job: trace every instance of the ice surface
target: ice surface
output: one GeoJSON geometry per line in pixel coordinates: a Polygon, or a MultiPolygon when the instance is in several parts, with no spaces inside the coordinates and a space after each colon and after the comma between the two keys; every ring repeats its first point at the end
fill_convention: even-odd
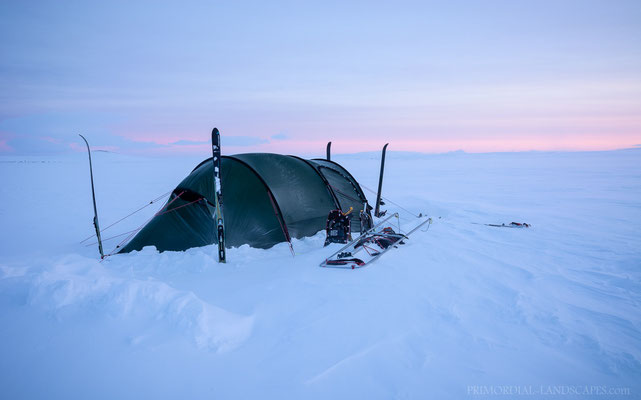
{"type": "MultiPolygon", "coordinates": [[[[93,233],[91,194],[86,155],[51,157],[0,157],[0,358],[0,398],[209,398],[470,398],[470,387],[580,385],[628,388],[633,399],[641,394],[641,149],[623,151],[580,153],[417,154],[388,152],[383,194],[391,200],[384,208],[401,213],[404,230],[419,222],[409,214],[425,213],[435,220],[428,232],[417,231],[404,247],[391,251],[369,267],[355,271],[318,268],[318,263],[339,246],[322,247],[324,235],[294,241],[295,258],[284,243],[267,250],[244,247],[227,250],[228,264],[217,264],[215,246],[159,254],[152,247],[99,262],[97,246],[79,242],[93,233]],[[529,229],[493,228],[476,223],[508,223],[513,221],[533,224],[529,229]]],[[[104,227],[176,186],[201,158],[145,158],[98,152],[93,155],[100,224],[104,227]]],[[[379,154],[333,155],[365,188],[377,188],[379,154]]],[[[157,203],[103,233],[105,239],[140,226],[163,204],[157,203]]],[[[110,251],[124,236],[105,241],[105,250],[110,251]]],[[[375,195],[366,191],[371,203],[375,195]]]]}

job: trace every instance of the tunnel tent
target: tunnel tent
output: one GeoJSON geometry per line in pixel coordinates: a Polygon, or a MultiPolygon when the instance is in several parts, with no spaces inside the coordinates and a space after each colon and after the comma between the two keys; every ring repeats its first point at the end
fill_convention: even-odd
{"type": "MultiPolygon", "coordinates": [[[[352,230],[360,230],[359,214],[362,209],[369,214],[371,209],[359,184],[346,169],[335,162],[321,159],[307,160],[299,157],[267,153],[248,153],[230,156],[222,156],[221,174],[226,239],[226,247],[237,247],[245,244],[259,248],[269,248],[276,244],[296,238],[311,236],[324,229],[328,212],[337,208],[345,212],[353,207],[352,230]]],[[[139,250],[146,246],[154,246],[160,251],[178,251],[217,243],[214,199],[213,164],[210,158],[200,163],[173,191],[165,205],[119,252],[123,253],[139,250]]]]}

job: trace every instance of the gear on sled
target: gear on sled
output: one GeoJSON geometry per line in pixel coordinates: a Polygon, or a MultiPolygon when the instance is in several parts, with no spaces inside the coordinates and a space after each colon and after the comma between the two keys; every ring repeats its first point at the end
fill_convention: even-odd
{"type": "MultiPolygon", "coordinates": [[[[397,243],[400,244],[405,244],[401,239],[405,236],[397,233],[390,227],[385,227],[379,232],[374,232],[367,235],[363,235],[355,244],[354,248],[359,248],[357,247],[363,246],[367,249],[371,249],[367,244],[373,244],[377,245],[381,249],[386,249],[390,246],[397,243]]],[[[375,250],[371,255],[376,255],[379,253],[375,250]]]]}
{"type": "Polygon", "coordinates": [[[353,208],[351,206],[348,211],[344,213],[340,210],[331,210],[328,216],[326,226],[326,232],[327,236],[324,245],[325,247],[331,243],[340,243],[345,244],[352,240],[351,235],[351,226],[350,219],[353,208]]]}
{"type": "Polygon", "coordinates": [[[387,222],[393,218],[399,219],[398,213],[394,213],[381,221],[355,239],[354,239],[325,259],[320,265],[320,267],[355,269],[365,267],[380,257],[389,250],[396,248],[407,240],[411,234],[426,224],[431,224],[433,219],[429,218],[421,222],[407,233],[396,232],[390,226],[384,227],[387,222]]]}

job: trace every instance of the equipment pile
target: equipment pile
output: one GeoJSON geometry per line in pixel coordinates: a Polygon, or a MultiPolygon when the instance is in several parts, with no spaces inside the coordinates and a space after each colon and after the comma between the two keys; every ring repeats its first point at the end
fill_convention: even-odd
{"type": "Polygon", "coordinates": [[[404,243],[404,239],[409,239],[409,235],[426,224],[432,224],[432,219],[428,218],[406,234],[400,233],[400,223],[398,213],[394,213],[383,220],[370,229],[361,234],[358,238],[352,240],[340,249],[325,259],[320,265],[320,267],[340,268],[349,268],[353,269],[365,267],[376,260],[388,251],[404,243]],[[399,227],[399,232],[395,232],[390,226],[384,226],[388,221],[396,216],[399,227]]]}

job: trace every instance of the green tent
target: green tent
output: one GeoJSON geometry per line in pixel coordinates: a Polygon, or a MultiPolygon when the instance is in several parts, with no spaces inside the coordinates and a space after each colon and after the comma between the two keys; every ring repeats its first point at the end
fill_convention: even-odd
{"type": "MultiPolygon", "coordinates": [[[[331,210],[340,209],[345,212],[353,208],[352,231],[360,230],[359,212],[364,209],[368,215],[371,209],[360,186],[348,171],[335,162],[321,159],[307,160],[298,157],[266,153],[249,153],[222,157],[222,180],[226,243],[226,247],[236,247],[245,244],[259,248],[268,248],[278,243],[313,235],[325,228],[326,218],[331,210]]],[[[213,165],[211,158],[200,163],[176,188],[165,205],[133,239],[119,251],[124,252],[139,250],[146,246],[154,246],[160,251],[170,250],[175,251],[217,243],[214,200],[213,165]]]]}

